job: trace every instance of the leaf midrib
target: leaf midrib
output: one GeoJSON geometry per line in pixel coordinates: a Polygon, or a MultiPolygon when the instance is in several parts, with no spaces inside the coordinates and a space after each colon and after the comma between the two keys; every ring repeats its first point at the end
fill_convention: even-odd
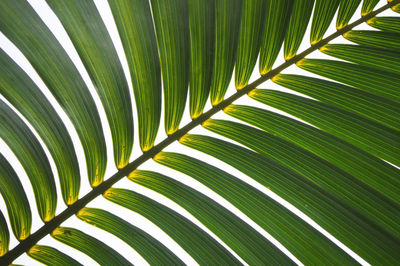
{"type": "Polygon", "coordinates": [[[166,138],[161,142],[150,149],[109,178],[71,205],[50,221],[46,223],[39,229],[17,245],[0,258],[0,264],[8,265],[21,255],[26,252],[40,240],[49,234],[67,219],[75,214],[98,196],[102,194],[114,184],[133,171],[140,165],[153,157],[169,145],[179,139],[191,130],[204,122],[218,112],[222,110],[241,97],[254,89],[261,84],[278,74],[285,69],[295,64],[306,56],[320,48],[332,40],[349,31],[360,24],[364,23],[378,14],[400,3],[400,0],[395,0],[371,12],[352,23],[344,27],[313,45],[304,51],[285,62],[235,93],[195,119],[166,138]]]}

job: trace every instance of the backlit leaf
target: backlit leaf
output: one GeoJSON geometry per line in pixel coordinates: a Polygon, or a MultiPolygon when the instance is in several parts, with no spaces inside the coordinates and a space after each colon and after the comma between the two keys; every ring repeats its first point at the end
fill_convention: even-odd
{"type": "MultiPolygon", "coordinates": [[[[54,217],[57,201],[56,189],[54,179],[49,162],[45,153],[37,139],[25,124],[10,107],[0,100],[0,136],[8,145],[19,160],[25,171],[30,181],[35,196],[37,208],[41,219],[45,222],[49,221],[54,217]]],[[[30,226],[30,217],[26,217],[21,219],[26,221],[16,227],[16,233],[20,232],[18,238],[25,238],[29,232],[29,228],[24,229],[20,227],[27,225],[30,226]]],[[[23,215],[28,211],[26,205],[22,213],[14,213],[11,215],[23,215]]],[[[21,199],[20,203],[24,205],[23,200],[25,199],[21,199]]],[[[23,192],[15,187],[19,193],[23,192]]]]}
{"type": "Polygon", "coordinates": [[[160,65],[150,6],[149,1],[133,0],[108,0],[118,29],[129,67],[137,111],[139,139],[141,150],[146,151],[153,147],[160,123],[161,109],[161,78],[160,65]]]}
{"type": "Polygon", "coordinates": [[[4,157],[0,153],[0,192],[7,208],[10,225],[15,237],[19,240],[22,240],[29,236],[31,228],[32,221],[31,212],[30,206],[26,195],[21,183],[12,167],[4,157]]]}
{"type": "Polygon", "coordinates": [[[151,0],[152,11],[160,56],[163,84],[165,119],[165,130],[167,134],[172,134],[178,129],[185,107],[189,78],[190,42],[188,7],[187,1],[183,0],[151,0]]]}
{"type": "Polygon", "coordinates": [[[210,90],[210,96],[211,104],[214,106],[221,102],[224,97],[230,82],[235,62],[238,43],[239,43],[239,39],[241,20],[243,1],[241,0],[215,0],[216,8],[215,6],[216,29],[213,71],[213,73],[210,90]]]}
{"type": "Polygon", "coordinates": [[[106,149],[104,137],[100,119],[97,109],[87,87],[79,73],[65,51],[47,27],[28,3],[23,0],[5,0],[0,2],[0,31],[4,33],[21,51],[27,58],[71,120],[77,132],[82,144],[85,153],[88,175],[91,186],[95,187],[102,182],[104,176],[106,164],[106,149]]]}
{"type": "Polygon", "coordinates": [[[79,54],[91,78],[103,104],[110,127],[113,142],[114,161],[117,168],[122,168],[128,163],[133,144],[133,121],[131,104],[128,85],[125,78],[123,70],[110,37],[93,1],[83,1],[79,0],[69,1],[46,0],[61,21],[79,54]]]}

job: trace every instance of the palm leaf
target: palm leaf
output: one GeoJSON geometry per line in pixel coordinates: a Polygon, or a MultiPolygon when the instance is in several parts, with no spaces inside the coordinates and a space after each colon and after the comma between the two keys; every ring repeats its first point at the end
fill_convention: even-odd
{"type": "Polygon", "coordinates": [[[46,1],[65,29],[90,79],[86,81],[63,47],[32,6],[24,0],[5,0],[0,2],[0,30],[24,55],[74,126],[84,153],[77,152],[64,120],[40,87],[14,60],[6,48],[0,52],[0,137],[19,161],[29,180],[34,196],[28,194],[17,164],[8,158],[6,151],[0,153],[0,192],[4,201],[0,216],[0,265],[9,264],[25,253],[31,258],[45,264],[70,265],[86,264],[63,250],[67,246],[87,255],[100,264],[133,265],[111,242],[101,238],[82,226],[94,226],[122,240],[151,264],[184,264],[189,262],[157,236],[119,214],[118,208],[135,213],[163,231],[195,261],[201,264],[349,264],[366,263],[394,265],[400,261],[400,92],[399,0],[392,0],[380,6],[377,0],[326,1],[320,0],[245,0],[167,0],[109,0],[105,8],[111,11],[130,73],[128,80],[123,73],[124,62],[117,53],[118,41],[113,38],[99,5],[91,1],[46,1]],[[81,183],[86,182],[80,175],[80,169],[85,162],[91,190],[79,197],[81,183]],[[107,148],[113,151],[115,173],[104,180],[107,163],[107,148]],[[98,93],[108,124],[102,125],[93,94],[98,93]],[[104,125],[110,128],[112,147],[106,147],[104,125]],[[30,232],[37,215],[45,222],[36,231],[30,232]],[[52,247],[42,239],[49,235],[58,241],[59,246],[52,247]],[[233,72],[236,92],[226,97],[233,72]],[[64,209],[57,209],[58,189],[65,205],[64,209]],[[258,58],[261,77],[252,79],[258,58]],[[323,52],[329,59],[305,58],[323,52]],[[192,120],[184,126],[180,124],[186,117],[186,107],[192,120]],[[134,136],[138,136],[138,141],[142,154],[133,147],[134,136]],[[181,144],[183,152],[165,151],[181,144]],[[354,44],[337,43],[342,36],[354,44]],[[145,170],[152,158],[157,167],[145,170]],[[266,88],[257,88],[268,80],[274,81],[266,88]],[[100,197],[105,205],[91,207],[100,197]],[[164,121],[165,134],[159,132],[160,121],[164,121]],[[225,120],[213,119],[215,114],[224,114],[225,120]],[[203,113],[208,97],[212,107],[203,113]],[[246,99],[245,105],[233,104],[238,99],[246,99]],[[370,26],[369,30],[358,30],[359,25],[370,26]],[[359,8],[363,17],[353,19],[359,8]],[[134,99],[130,98],[129,83],[133,88],[134,99]],[[188,131],[200,129],[202,136],[188,131]],[[172,208],[168,202],[176,203],[180,209],[172,208]],[[74,215],[82,221],[69,222],[74,215]],[[219,164],[205,162],[208,157],[219,164]],[[330,33],[330,26],[336,26],[336,31],[330,33]],[[290,73],[297,66],[298,73],[290,73]]]}

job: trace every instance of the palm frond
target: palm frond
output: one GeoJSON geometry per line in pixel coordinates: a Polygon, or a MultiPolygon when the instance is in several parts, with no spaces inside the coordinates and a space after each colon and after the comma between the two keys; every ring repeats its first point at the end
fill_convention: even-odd
{"type": "Polygon", "coordinates": [[[132,265],[110,242],[65,221],[73,216],[122,240],[151,264],[186,264],[185,260],[156,236],[137,226],[114,210],[89,206],[99,196],[115,207],[122,207],[143,217],[163,231],[199,264],[350,264],[365,263],[394,265],[400,261],[400,76],[400,18],[398,14],[400,0],[392,0],[376,9],[377,0],[342,0],[206,0],[108,0],[130,72],[130,80],[126,78],[114,42],[95,2],[78,0],[68,1],[46,0],[69,36],[93,84],[93,92],[63,47],[31,5],[24,0],[5,0],[0,2],[0,30],[23,53],[73,124],[83,148],[91,191],[79,198],[81,182],[79,157],[65,124],[40,88],[4,50],[0,51],[0,136],[17,158],[26,172],[34,193],[33,199],[26,192],[11,160],[0,154],[0,191],[6,207],[0,211],[0,264],[10,264],[23,253],[44,264],[77,265],[83,264],[60,248],[68,245],[100,264],[132,265]],[[98,94],[111,132],[115,174],[106,179],[107,151],[103,128],[92,93],[98,94]],[[246,181],[195,156],[202,152],[246,175],[246,181]],[[218,199],[158,169],[166,169],[198,183],[218,195],[218,199]],[[186,215],[147,195],[144,190],[150,190],[182,207],[186,215]],[[44,224],[31,234],[35,206],[44,224]],[[173,143],[191,150],[187,153],[164,151],[173,143]],[[119,187],[125,177],[144,191],[119,187]],[[137,168],[151,160],[161,167],[150,171],[137,168]],[[59,242],[60,249],[41,242],[48,235],[59,242]],[[57,183],[66,208],[57,210],[57,183]],[[141,152],[130,159],[136,134],[141,152]],[[261,77],[252,81],[252,76],[258,59],[261,77]],[[187,107],[191,120],[187,125],[180,126],[187,107]],[[232,77],[237,91],[226,97],[232,77]],[[341,36],[354,44],[330,43],[341,36]],[[325,59],[306,58],[321,51],[325,59]],[[375,30],[360,30],[355,27],[364,24],[375,30]],[[302,51],[305,35],[311,45],[302,51]],[[160,121],[164,121],[165,134],[159,132],[160,121]],[[203,113],[208,97],[212,107],[203,113]],[[354,13],[360,9],[361,17],[353,21],[354,13]],[[203,136],[190,131],[202,127],[203,136]],[[239,99],[247,99],[247,105],[234,103],[239,99]],[[226,119],[213,119],[214,114],[223,114],[226,119]],[[129,81],[132,85],[134,98],[130,98],[129,81]],[[287,60],[277,66],[280,56],[287,60]],[[296,65],[300,72],[289,73],[296,65]],[[17,245],[9,247],[13,240],[20,241],[17,245]],[[329,32],[330,26],[336,26],[336,32],[329,32]],[[274,82],[260,89],[267,80],[274,82]],[[156,144],[156,137],[165,139],[156,144]],[[132,113],[133,100],[137,108],[132,113]],[[53,160],[57,174],[52,171],[53,160]],[[134,132],[134,118],[138,125],[134,132]]]}

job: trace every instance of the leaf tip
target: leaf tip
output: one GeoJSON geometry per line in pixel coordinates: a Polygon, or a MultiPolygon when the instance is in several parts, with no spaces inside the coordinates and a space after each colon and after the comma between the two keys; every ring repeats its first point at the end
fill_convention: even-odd
{"type": "Polygon", "coordinates": [[[108,189],[103,193],[103,197],[105,198],[109,198],[112,197],[115,193],[115,189],[113,189],[112,187],[108,189]]]}
{"type": "Polygon", "coordinates": [[[271,81],[275,83],[276,82],[277,82],[282,79],[281,74],[278,74],[274,76],[271,78],[271,81]]]}
{"type": "Polygon", "coordinates": [[[37,245],[35,245],[31,247],[27,252],[27,254],[33,254],[39,252],[40,252],[40,250],[37,245]]]}
{"type": "Polygon", "coordinates": [[[214,119],[208,119],[202,123],[202,127],[206,128],[212,124],[212,120],[214,119]]]}
{"type": "Polygon", "coordinates": [[[296,62],[296,66],[300,67],[306,64],[306,60],[305,62],[306,58],[305,60],[304,58],[296,62]]]}
{"type": "Polygon", "coordinates": [[[182,144],[188,141],[189,134],[187,134],[183,135],[178,141],[180,141],[178,142],[182,144]]]}
{"type": "Polygon", "coordinates": [[[341,35],[345,38],[347,38],[351,36],[352,31],[348,31],[344,33],[341,35]]]}
{"type": "Polygon", "coordinates": [[[228,113],[232,110],[233,105],[231,104],[227,106],[223,109],[223,112],[228,113]]]}
{"type": "Polygon", "coordinates": [[[165,153],[161,151],[162,152],[157,153],[155,156],[154,155],[152,159],[156,162],[157,162],[161,161],[165,153]]]}
{"type": "Polygon", "coordinates": [[[329,44],[325,44],[327,45],[324,45],[321,47],[319,49],[320,52],[324,52],[324,51],[328,50],[329,44]]]}
{"type": "Polygon", "coordinates": [[[137,173],[138,170],[135,170],[131,172],[127,175],[127,178],[130,180],[132,180],[136,178],[138,174],[137,173]]]}
{"type": "Polygon", "coordinates": [[[367,20],[366,23],[369,25],[374,25],[376,20],[376,17],[372,17],[372,18],[367,20]]]}
{"type": "Polygon", "coordinates": [[[195,113],[191,114],[190,115],[192,120],[195,120],[196,119],[204,113],[201,111],[196,111],[195,113]]]}
{"type": "Polygon", "coordinates": [[[76,217],[79,217],[77,218],[82,219],[82,217],[84,217],[87,212],[87,208],[85,207],[81,209],[76,213],[76,217]]]}
{"type": "Polygon", "coordinates": [[[312,46],[318,43],[319,41],[319,39],[312,39],[311,38],[310,43],[312,46]]]}
{"type": "Polygon", "coordinates": [[[57,228],[53,230],[50,234],[52,237],[62,234],[63,232],[60,227],[57,227],[57,228]]]}
{"type": "Polygon", "coordinates": [[[213,107],[217,105],[221,102],[222,102],[223,99],[219,98],[215,99],[213,99],[211,100],[211,104],[213,107]]]}
{"type": "Polygon", "coordinates": [[[129,162],[125,161],[123,162],[119,162],[116,166],[118,170],[120,170],[125,167],[128,163],[129,162]]]}
{"type": "Polygon", "coordinates": [[[174,133],[179,129],[177,128],[170,128],[166,130],[166,133],[168,136],[173,134],[174,133]]]}
{"type": "Polygon", "coordinates": [[[248,82],[244,83],[240,83],[235,85],[236,89],[237,91],[238,89],[238,91],[242,89],[248,85],[248,82]]]}
{"type": "Polygon", "coordinates": [[[253,98],[257,93],[257,89],[253,89],[255,90],[250,90],[252,91],[248,92],[248,96],[251,98],[253,98]]]}

